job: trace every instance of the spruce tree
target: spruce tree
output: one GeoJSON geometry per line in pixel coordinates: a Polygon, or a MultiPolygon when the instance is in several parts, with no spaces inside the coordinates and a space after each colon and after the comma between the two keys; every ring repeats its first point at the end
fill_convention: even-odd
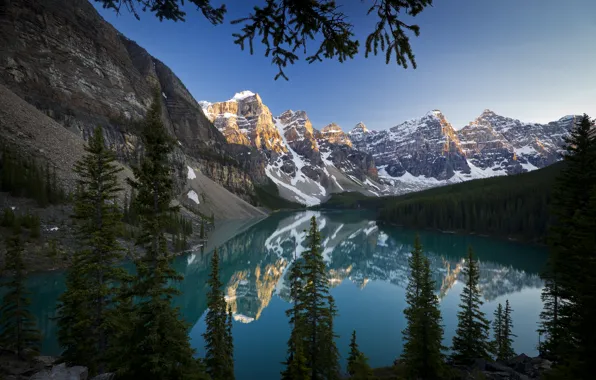
{"type": "Polygon", "coordinates": [[[373,373],[372,369],[368,363],[368,360],[365,355],[360,355],[356,360],[353,366],[354,370],[354,374],[349,379],[356,380],[375,380],[376,378],[373,373]]]}
{"type": "Polygon", "coordinates": [[[442,320],[439,308],[438,299],[434,293],[435,284],[432,278],[429,261],[423,254],[422,247],[418,236],[416,236],[413,250],[409,259],[410,273],[410,279],[406,291],[406,301],[409,305],[404,311],[407,322],[407,328],[403,331],[404,349],[402,356],[408,376],[413,378],[432,379],[439,379],[443,374],[444,360],[442,340],[443,334],[442,320]]]}
{"type": "Polygon", "coordinates": [[[356,340],[356,332],[357,331],[353,330],[350,342],[350,351],[347,362],[347,370],[349,375],[354,375],[355,371],[355,367],[354,367],[359,357],[359,356],[363,354],[359,351],[358,346],[356,340]]]}
{"type": "Polygon", "coordinates": [[[227,372],[227,378],[231,380],[235,379],[234,370],[234,355],[233,332],[233,315],[231,306],[229,306],[228,309],[226,329],[226,357],[228,360],[226,368],[227,372]]]}
{"type": "Polygon", "coordinates": [[[480,298],[480,292],[478,288],[479,278],[479,268],[471,247],[469,247],[467,260],[463,272],[466,283],[461,295],[460,311],[458,313],[458,325],[456,330],[456,334],[453,338],[451,359],[457,363],[466,363],[478,358],[486,359],[490,359],[491,346],[489,340],[490,325],[480,307],[483,303],[480,298]]]}
{"type": "Polygon", "coordinates": [[[122,218],[117,202],[118,193],[122,190],[118,184],[118,174],[122,169],[115,164],[115,155],[105,144],[102,128],[97,127],[85,148],[86,153],[80,161],[75,164],[74,172],[78,174],[77,186],[79,190],[76,194],[74,219],[77,226],[77,234],[81,252],[76,256],[77,263],[70,268],[66,291],[62,298],[62,304],[59,309],[59,328],[65,340],[60,343],[66,348],[63,357],[68,364],[88,366],[90,374],[102,374],[108,370],[106,360],[110,334],[113,329],[109,320],[114,314],[117,303],[116,296],[118,289],[115,284],[123,279],[125,271],[117,265],[123,256],[121,247],[117,240],[122,218]],[[78,324],[90,326],[85,335],[65,331],[74,328],[78,324]],[[75,361],[80,359],[80,354],[76,352],[81,345],[91,344],[84,351],[88,350],[89,354],[85,361],[75,361]],[[86,307],[88,311],[80,312],[63,304],[75,300],[77,307],[86,307]],[[85,291],[80,297],[72,294],[85,291]],[[80,318],[91,318],[91,321],[85,321],[80,318]],[[79,288],[80,284],[84,284],[83,289],[79,288]]]}
{"type": "Polygon", "coordinates": [[[512,347],[513,343],[513,337],[516,337],[516,335],[512,333],[513,326],[511,314],[513,310],[512,309],[508,300],[506,300],[506,304],[503,313],[502,325],[501,329],[502,333],[502,340],[501,349],[498,356],[498,360],[505,361],[510,359],[516,355],[512,347]]]}
{"type": "Polygon", "coordinates": [[[333,299],[329,292],[329,284],[326,271],[326,267],[320,248],[321,237],[317,225],[316,219],[313,215],[307,238],[309,242],[309,249],[303,253],[304,263],[302,268],[303,274],[303,288],[298,294],[305,313],[300,319],[304,329],[305,349],[307,364],[311,371],[311,379],[326,378],[334,376],[333,372],[339,368],[337,350],[334,340],[335,336],[333,332],[333,319],[336,313],[333,299]]]}
{"type": "Polygon", "coordinates": [[[231,332],[231,313],[226,313],[226,304],[222,288],[223,285],[219,278],[219,254],[215,248],[211,261],[211,270],[208,281],[209,289],[207,296],[207,303],[208,309],[205,319],[206,327],[206,331],[203,335],[206,346],[206,353],[205,362],[207,370],[213,380],[222,380],[233,379],[233,348],[231,332]]]}
{"type": "Polygon", "coordinates": [[[552,201],[552,212],[556,220],[549,232],[549,242],[550,254],[547,268],[543,276],[545,283],[542,296],[544,303],[544,309],[541,315],[541,343],[539,348],[541,355],[555,361],[560,368],[568,367],[572,372],[561,374],[562,378],[579,376],[575,371],[581,367],[582,358],[586,353],[581,347],[595,347],[596,336],[591,327],[595,314],[588,311],[596,310],[593,272],[596,268],[593,263],[595,232],[593,220],[595,202],[591,201],[590,197],[596,186],[596,135],[594,131],[594,122],[585,114],[566,139],[564,159],[566,165],[558,178],[552,201]]]}
{"type": "Polygon", "coordinates": [[[132,292],[138,300],[129,316],[131,324],[129,333],[122,336],[122,341],[116,343],[128,348],[128,353],[122,357],[118,367],[118,375],[123,378],[156,380],[161,379],[171,379],[176,380],[201,378],[203,374],[200,369],[199,362],[193,358],[195,351],[191,348],[187,332],[189,327],[180,317],[179,309],[172,306],[172,298],[179,293],[170,282],[181,281],[183,277],[174,270],[171,263],[173,257],[167,248],[167,240],[165,234],[170,214],[177,209],[170,205],[173,198],[173,181],[168,156],[173,150],[173,140],[168,134],[161,120],[161,101],[159,91],[155,90],[154,99],[145,119],[142,134],[144,153],[139,166],[132,167],[135,179],[128,181],[136,193],[134,208],[140,221],[140,232],[135,244],[143,248],[144,254],[135,261],[137,274],[131,286],[132,292]]]}
{"type": "Polygon", "coordinates": [[[310,368],[308,368],[304,349],[305,345],[304,327],[304,298],[301,293],[303,290],[303,275],[302,267],[304,262],[295,256],[289,271],[290,295],[292,307],[286,311],[286,315],[290,318],[289,322],[292,327],[291,333],[288,342],[287,360],[283,363],[286,367],[282,373],[282,380],[306,379],[310,379],[310,368]]]}
{"type": "Polygon", "coordinates": [[[354,330],[351,337],[350,346],[350,351],[348,359],[347,369],[350,379],[366,380],[370,380],[374,379],[373,373],[371,368],[366,357],[359,349],[356,340],[356,331],[354,330]]]}
{"type": "Polygon", "coordinates": [[[199,235],[200,239],[205,239],[205,230],[204,221],[202,218],[201,220],[200,233],[199,235]]]}
{"type": "Polygon", "coordinates": [[[9,273],[10,277],[0,282],[0,286],[6,288],[6,292],[3,297],[0,306],[0,344],[6,349],[10,349],[15,350],[19,358],[25,359],[25,351],[26,349],[33,353],[39,352],[41,335],[36,326],[35,318],[28,309],[30,304],[29,293],[25,286],[25,266],[22,257],[23,247],[19,236],[11,236],[6,239],[6,249],[7,247],[5,268],[9,273]]]}
{"type": "Polygon", "coordinates": [[[494,313],[493,328],[494,339],[492,343],[492,349],[495,356],[496,356],[496,360],[502,360],[500,353],[502,352],[503,340],[503,317],[504,317],[502,304],[500,302],[497,308],[494,313]]]}

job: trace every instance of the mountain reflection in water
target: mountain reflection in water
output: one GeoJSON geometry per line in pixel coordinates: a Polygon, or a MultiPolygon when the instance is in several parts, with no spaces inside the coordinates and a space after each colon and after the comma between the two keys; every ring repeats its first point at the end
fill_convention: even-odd
{"type": "MultiPolygon", "coordinates": [[[[342,340],[348,340],[350,320],[369,319],[371,313],[377,312],[352,303],[365,302],[358,293],[380,298],[374,302],[390,302],[395,316],[395,326],[372,326],[378,329],[393,329],[399,345],[399,335],[404,326],[402,311],[405,306],[403,295],[409,277],[408,260],[416,232],[389,226],[380,226],[359,212],[329,212],[306,211],[297,213],[277,213],[265,219],[221,222],[211,234],[206,248],[175,258],[174,268],[184,276],[184,280],[174,285],[182,292],[175,301],[185,320],[194,326],[190,334],[194,346],[202,354],[202,339],[199,331],[204,328],[202,319],[207,307],[206,298],[210,256],[216,246],[221,257],[221,279],[224,284],[226,300],[231,307],[236,323],[234,329],[238,365],[242,367],[242,325],[256,325],[276,298],[282,303],[275,307],[267,323],[289,330],[284,312],[289,303],[288,270],[294,257],[300,255],[307,247],[306,233],[312,216],[317,218],[322,237],[322,253],[328,265],[329,279],[334,297],[337,291],[339,312],[342,322],[337,327],[346,326],[346,331],[338,331],[342,340]],[[342,312],[342,301],[346,310],[342,312]]],[[[544,249],[479,237],[419,232],[424,251],[429,258],[438,296],[441,300],[444,317],[447,345],[455,327],[458,296],[462,281],[462,269],[468,245],[472,245],[479,259],[480,271],[480,285],[488,315],[492,318],[493,301],[515,296],[529,290],[533,301],[530,313],[512,300],[514,309],[529,315],[520,325],[526,326],[528,339],[534,339],[535,324],[539,310],[539,292],[543,284],[538,274],[546,258],[544,249]]],[[[32,305],[44,334],[43,352],[47,354],[59,354],[56,338],[55,307],[57,298],[64,288],[64,274],[60,272],[33,274],[29,279],[29,285],[33,293],[32,305]]],[[[278,336],[276,343],[276,366],[283,358],[287,336],[278,336]]],[[[371,351],[371,364],[386,364],[388,356],[378,357],[371,351]]],[[[269,326],[259,326],[265,335],[269,326]]],[[[528,354],[533,346],[528,344],[524,348],[528,354]]],[[[359,335],[366,345],[364,333],[359,335]]],[[[400,352],[393,352],[391,357],[396,357],[400,352]]]]}

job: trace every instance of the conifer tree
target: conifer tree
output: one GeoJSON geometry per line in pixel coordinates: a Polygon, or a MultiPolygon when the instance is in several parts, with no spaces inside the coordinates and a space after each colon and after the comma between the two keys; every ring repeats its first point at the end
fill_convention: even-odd
{"type": "Polygon", "coordinates": [[[230,322],[228,322],[228,315],[221,282],[219,278],[219,256],[215,248],[211,261],[211,270],[208,281],[209,289],[207,296],[207,301],[208,309],[205,319],[206,327],[206,331],[203,335],[206,346],[206,353],[205,362],[208,372],[213,380],[225,380],[233,378],[233,359],[231,349],[232,345],[231,328],[227,325],[232,322],[229,316],[230,322]]]}
{"type": "Polygon", "coordinates": [[[458,324],[452,345],[452,359],[458,363],[465,363],[477,358],[490,359],[491,346],[489,340],[490,325],[480,307],[483,303],[480,298],[480,292],[478,288],[479,278],[479,268],[471,247],[469,247],[467,260],[463,272],[466,283],[461,295],[460,311],[458,313],[458,324]]]}
{"type": "Polygon", "coordinates": [[[516,337],[516,335],[512,333],[513,326],[511,314],[513,310],[512,309],[508,300],[506,300],[506,304],[503,313],[502,325],[501,329],[502,333],[502,340],[501,349],[499,355],[498,360],[505,361],[515,356],[515,353],[512,347],[513,343],[513,337],[516,337]]]}
{"type": "Polygon", "coordinates": [[[233,315],[231,306],[229,306],[228,309],[226,331],[226,358],[229,360],[226,367],[228,379],[232,380],[235,378],[234,371],[234,355],[233,332],[232,333],[233,325],[233,315]]]}
{"type": "Polygon", "coordinates": [[[115,311],[117,287],[116,282],[122,280],[125,274],[124,270],[117,265],[122,258],[122,248],[117,241],[117,235],[120,230],[122,216],[118,208],[117,199],[120,189],[117,176],[122,169],[116,166],[114,153],[105,144],[102,128],[97,127],[85,148],[86,153],[82,159],[75,164],[74,170],[78,175],[74,218],[77,225],[77,233],[81,252],[77,256],[78,263],[71,267],[66,291],[62,298],[62,304],[59,310],[59,327],[62,331],[61,336],[67,339],[62,344],[66,349],[64,357],[67,363],[87,366],[91,374],[104,373],[107,369],[106,359],[112,327],[109,320],[115,311]],[[89,326],[85,335],[64,331],[73,328],[78,324],[89,326]],[[84,350],[90,353],[84,362],[74,360],[80,359],[77,350],[87,343],[91,345],[84,350]],[[63,304],[76,299],[77,307],[83,307],[89,310],[81,312],[63,304]],[[68,293],[86,292],[79,297],[68,293]],[[80,318],[91,318],[91,321],[84,321],[80,318]],[[84,288],[78,288],[80,284],[84,284],[84,288]],[[76,313],[71,316],[66,313],[76,313]]]}
{"type": "Polygon", "coordinates": [[[348,373],[351,379],[368,380],[374,379],[373,373],[371,368],[368,363],[368,359],[366,357],[359,349],[356,340],[356,331],[354,330],[351,337],[350,346],[350,351],[348,359],[347,368],[348,373]]]}
{"type": "Polygon", "coordinates": [[[310,379],[310,369],[307,365],[304,349],[305,336],[304,335],[304,298],[301,293],[303,290],[303,275],[302,269],[303,261],[295,256],[289,271],[290,295],[292,302],[292,307],[286,311],[286,315],[290,318],[289,322],[292,326],[290,337],[288,341],[288,352],[286,361],[283,363],[286,367],[282,374],[282,380],[306,379],[310,379]]]}
{"type": "Polygon", "coordinates": [[[497,360],[501,360],[500,355],[502,351],[503,341],[503,317],[504,317],[502,304],[500,302],[497,308],[494,313],[493,328],[494,339],[492,343],[492,347],[494,355],[495,355],[497,360]]]}
{"type": "Polygon", "coordinates": [[[362,353],[359,351],[358,346],[356,340],[356,332],[357,331],[353,330],[350,342],[350,351],[347,362],[347,370],[349,375],[354,375],[355,371],[355,364],[359,357],[362,353]]]}
{"type": "Polygon", "coordinates": [[[350,379],[366,380],[370,380],[374,379],[373,373],[371,368],[366,357],[359,349],[356,340],[356,331],[354,330],[351,337],[350,346],[350,351],[348,359],[347,369],[350,379]]]}
{"type": "Polygon", "coordinates": [[[130,332],[123,335],[117,344],[127,348],[127,354],[122,356],[118,366],[118,375],[123,378],[156,380],[165,379],[177,380],[203,378],[199,363],[193,356],[195,352],[190,345],[188,334],[188,325],[181,320],[179,309],[172,306],[172,298],[179,292],[170,284],[183,278],[171,267],[172,255],[168,250],[165,233],[170,214],[177,209],[170,206],[173,196],[173,182],[168,155],[173,151],[173,142],[161,121],[161,101],[159,92],[155,90],[154,99],[145,119],[142,134],[144,153],[139,166],[132,167],[135,179],[128,181],[136,192],[134,207],[140,221],[140,233],[135,244],[143,248],[145,254],[135,261],[137,274],[131,286],[132,292],[138,300],[129,316],[131,323],[130,332]]]}
{"type": "Polygon", "coordinates": [[[6,239],[6,264],[5,269],[13,276],[1,281],[0,286],[6,288],[7,290],[3,297],[0,306],[0,343],[5,349],[14,349],[20,358],[24,359],[25,350],[27,349],[34,353],[39,351],[41,335],[36,326],[35,318],[28,308],[30,304],[29,293],[25,286],[25,266],[22,257],[23,247],[19,236],[11,236],[6,239]]]}
{"type": "Polygon", "coordinates": [[[300,318],[304,328],[305,352],[307,364],[311,371],[311,378],[316,379],[321,377],[328,378],[337,368],[339,370],[337,350],[334,340],[333,325],[333,319],[336,313],[333,299],[329,292],[329,285],[326,270],[326,266],[320,248],[321,237],[317,225],[316,219],[313,215],[307,238],[309,242],[309,249],[303,253],[304,263],[302,268],[303,276],[303,288],[298,294],[304,309],[304,315],[300,318]]]}
{"type": "MultiPolygon", "coordinates": [[[[566,148],[564,159],[566,165],[558,178],[552,201],[555,223],[549,232],[549,242],[550,254],[547,268],[543,276],[545,283],[542,296],[544,307],[541,317],[541,343],[539,349],[542,356],[554,361],[561,367],[579,368],[578,360],[584,355],[580,353],[581,341],[592,341],[586,345],[594,347],[596,338],[591,327],[594,316],[586,311],[595,309],[593,279],[594,228],[589,216],[593,211],[594,206],[589,197],[596,186],[596,135],[594,131],[594,122],[585,114],[566,139],[566,148]]],[[[577,376],[571,373],[560,375],[564,378],[577,376]]]]}
{"type": "Polygon", "coordinates": [[[200,239],[204,239],[205,237],[205,230],[204,225],[204,221],[201,217],[200,235],[199,233],[199,235],[200,239]]]}
{"type": "Polygon", "coordinates": [[[444,360],[442,340],[443,334],[442,320],[439,308],[438,299],[434,293],[435,284],[431,276],[429,260],[423,255],[422,247],[418,236],[416,236],[412,253],[409,259],[410,272],[410,281],[406,290],[406,299],[408,306],[404,311],[407,322],[407,328],[403,331],[404,349],[402,356],[408,376],[412,378],[437,379],[443,375],[444,360]]]}

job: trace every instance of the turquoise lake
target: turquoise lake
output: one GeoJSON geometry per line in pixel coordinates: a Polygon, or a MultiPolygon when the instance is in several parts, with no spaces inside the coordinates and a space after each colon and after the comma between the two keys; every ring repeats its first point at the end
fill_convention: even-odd
{"type": "MultiPolygon", "coordinates": [[[[316,216],[322,233],[322,250],[327,261],[332,294],[340,311],[334,326],[344,369],[351,331],[356,329],[360,347],[368,357],[372,366],[389,366],[402,350],[401,332],[405,327],[403,310],[406,306],[404,296],[409,274],[407,261],[415,235],[419,233],[424,250],[430,259],[445,326],[445,344],[449,346],[456,327],[459,297],[462,287],[461,269],[468,245],[474,248],[480,264],[480,285],[484,303],[483,310],[491,320],[497,304],[508,299],[512,304],[516,352],[536,355],[538,317],[542,307],[540,295],[543,284],[539,276],[548,256],[544,248],[481,237],[415,231],[389,226],[379,226],[362,213],[305,211],[297,213],[278,213],[264,219],[220,222],[209,237],[209,242],[202,252],[193,252],[175,259],[174,268],[186,277],[177,286],[183,294],[175,300],[185,318],[191,325],[190,338],[199,355],[203,355],[204,316],[206,309],[206,283],[212,251],[215,246],[222,256],[221,280],[224,284],[227,301],[234,313],[235,374],[238,380],[265,379],[279,379],[290,329],[285,312],[289,307],[286,277],[288,266],[295,252],[302,252],[306,246],[306,232],[311,216],[316,216]]],[[[64,274],[60,272],[31,274],[28,285],[33,293],[33,311],[38,318],[44,337],[42,353],[56,355],[60,352],[56,339],[55,308],[57,298],[64,288],[64,274]]]]}

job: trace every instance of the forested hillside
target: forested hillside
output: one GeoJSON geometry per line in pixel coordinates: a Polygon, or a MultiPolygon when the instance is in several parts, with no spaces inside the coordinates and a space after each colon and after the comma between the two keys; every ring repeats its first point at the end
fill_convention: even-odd
{"type": "Polygon", "coordinates": [[[556,177],[561,170],[563,162],[546,168],[527,173],[511,176],[476,180],[386,199],[380,211],[380,220],[414,228],[428,228],[515,238],[526,241],[543,242],[550,219],[549,207],[553,185],[556,177]]]}

